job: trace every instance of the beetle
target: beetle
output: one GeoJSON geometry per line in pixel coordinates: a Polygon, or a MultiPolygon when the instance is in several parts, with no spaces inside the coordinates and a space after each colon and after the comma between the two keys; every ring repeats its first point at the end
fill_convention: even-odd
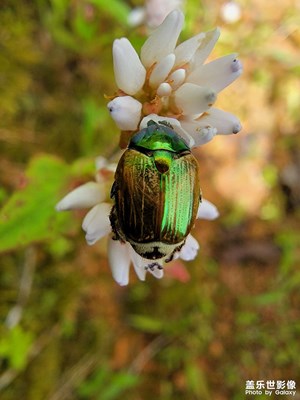
{"type": "Polygon", "coordinates": [[[186,142],[175,132],[169,124],[163,121],[157,123],[150,120],[145,128],[136,133],[131,139],[127,148],[120,159],[115,174],[115,180],[111,190],[111,198],[115,201],[109,216],[113,233],[113,239],[129,243],[138,254],[149,261],[149,267],[160,266],[155,260],[171,261],[175,253],[181,249],[194,224],[201,199],[199,177],[198,164],[186,142]]]}

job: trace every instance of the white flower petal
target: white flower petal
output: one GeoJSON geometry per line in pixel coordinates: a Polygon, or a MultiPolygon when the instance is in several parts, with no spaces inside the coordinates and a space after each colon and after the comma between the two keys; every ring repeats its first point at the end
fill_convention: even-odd
{"type": "Polygon", "coordinates": [[[197,214],[197,219],[200,219],[213,220],[219,217],[219,213],[217,207],[209,201],[205,199],[202,199],[201,204],[200,202],[197,214]]]}
{"type": "Polygon", "coordinates": [[[83,221],[82,226],[83,229],[86,233],[86,240],[89,245],[93,244],[100,239],[111,232],[111,227],[110,223],[109,216],[111,209],[111,204],[107,203],[102,203],[95,206],[88,212],[83,221]]]}
{"type": "Polygon", "coordinates": [[[80,186],[75,189],[66,195],[56,206],[56,211],[61,211],[74,209],[87,208],[91,207],[97,204],[105,199],[105,186],[101,184],[94,182],[88,182],[80,186]]]}
{"type": "Polygon", "coordinates": [[[101,156],[97,156],[95,159],[95,163],[96,171],[105,167],[106,167],[107,163],[107,159],[105,157],[101,156]]]}
{"type": "Polygon", "coordinates": [[[171,53],[173,53],[183,24],[184,18],[183,14],[178,10],[174,10],[167,16],[163,22],[149,37],[144,44],[141,50],[141,59],[144,66],[148,68],[154,63],[159,61],[166,56],[171,53]]]}
{"type": "Polygon", "coordinates": [[[129,280],[130,258],[128,246],[126,243],[122,243],[109,237],[108,248],[108,256],[110,267],[112,272],[112,276],[119,285],[124,286],[128,284],[129,280]]]}
{"type": "Polygon", "coordinates": [[[175,55],[173,54],[168,54],[168,55],[160,60],[154,67],[149,79],[150,86],[153,88],[157,87],[157,86],[165,80],[171,71],[173,67],[175,60],[175,55]]]}
{"type": "Polygon", "coordinates": [[[200,33],[195,36],[183,42],[176,47],[175,52],[176,59],[175,63],[175,67],[182,66],[187,63],[192,59],[195,54],[196,50],[201,46],[201,44],[205,37],[205,33],[200,33]]]}
{"type": "Polygon", "coordinates": [[[199,121],[189,120],[185,120],[181,121],[181,123],[182,128],[190,135],[191,135],[194,141],[193,147],[203,145],[209,142],[213,139],[217,132],[216,128],[197,122],[199,121]]]}
{"type": "Polygon", "coordinates": [[[208,109],[215,102],[217,97],[215,91],[208,87],[199,86],[192,83],[185,83],[176,90],[175,95],[175,101],[177,105],[182,111],[184,115],[191,115],[200,114],[208,109]]]}
{"type": "Polygon", "coordinates": [[[147,0],[143,3],[145,3],[146,13],[147,17],[146,22],[148,26],[153,29],[159,26],[164,20],[167,15],[173,10],[182,8],[184,0],[147,0]]]}
{"type": "Polygon", "coordinates": [[[186,239],[186,241],[184,245],[181,249],[179,254],[180,258],[186,261],[190,261],[194,259],[197,255],[198,251],[200,247],[199,244],[195,238],[190,234],[189,234],[186,239]]]}
{"type": "Polygon", "coordinates": [[[155,121],[155,122],[159,123],[163,121],[169,123],[177,134],[183,138],[186,142],[189,147],[191,147],[194,145],[194,141],[191,135],[183,129],[180,123],[177,119],[163,116],[160,116],[156,114],[149,114],[149,115],[143,118],[140,124],[140,129],[143,129],[147,127],[147,123],[151,120],[155,121]]]}
{"type": "Polygon", "coordinates": [[[187,76],[186,81],[195,84],[209,87],[218,92],[222,90],[240,76],[242,72],[242,65],[240,61],[236,59],[236,54],[232,54],[220,58],[209,63],[196,68],[187,76]]]}
{"type": "Polygon", "coordinates": [[[141,117],[142,104],[131,96],[123,96],[121,97],[117,97],[110,102],[109,102],[107,106],[111,115],[115,122],[118,127],[122,130],[135,130],[137,127],[141,117]]]}
{"type": "Polygon", "coordinates": [[[186,76],[186,72],[185,69],[178,69],[175,71],[169,76],[168,81],[174,90],[178,88],[184,81],[186,76]]]}
{"type": "Polygon", "coordinates": [[[241,61],[236,58],[232,61],[231,67],[231,71],[235,73],[235,72],[239,72],[240,75],[243,71],[243,66],[241,61]]]}
{"type": "Polygon", "coordinates": [[[197,122],[201,125],[209,125],[213,126],[217,130],[216,134],[223,135],[231,134],[235,134],[239,132],[242,128],[241,124],[236,116],[228,112],[215,108],[211,108],[207,113],[197,119],[197,122]]]}
{"type": "Polygon", "coordinates": [[[160,84],[157,90],[157,95],[161,97],[170,96],[172,92],[172,88],[169,83],[164,82],[160,84]]]}
{"type": "Polygon", "coordinates": [[[234,23],[241,19],[241,8],[239,4],[234,1],[229,1],[222,5],[222,6],[220,11],[222,19],[227,23],[234,23]]]}
{"type": "Polygon", "coordinates": [[[213,30],[205,33],[205,37],[202,41],[200,47],[198,48],[192,61],[192,68],[195,68],[203,64],[206,59],[211,52],[218,39],[220,35],[220,31],[219,28],[217,28],[213,30]]]}
{"type": "Polygon", "coordinates": [[[116,39],[113,44],[113,60],[115,79],[117,86],[126,93],[130,95],[133,95],[139,91],[143,87],[145,80],[146,75],[146,71],[139,58],[135,50],[127,38],[122,38],[120,39],[116,39]]]}
{"type": "Polygon", "coordinates": [[[129,249],[131,259],[136,273],[138,277],[141,281],[144,281],[146,276],[146,272],[144,259],[139,255],[136,253],[134,249],[130,246],[129,249]]]}
{"type": "Polygon", "coordinates": [[[117,164],[115,163],[108,163],[107,159],[105,157],[101,156],[97,156],[95,159],[95,163],[96,171],[97,171],[104,168],[109,171],[114,172],[116,171],[117,164]]]}
{"type": "Polygon", "coordinates": [[[127,20],[128,24],[132,27],[135,27],[142,24],[144,21],[146,17],[146,11],[144,7],[135,7],[129,14],[127,20]]]}

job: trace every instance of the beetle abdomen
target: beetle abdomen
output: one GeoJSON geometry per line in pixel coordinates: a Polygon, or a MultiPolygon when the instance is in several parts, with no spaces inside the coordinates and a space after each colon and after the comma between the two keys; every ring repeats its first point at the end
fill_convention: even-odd
{"type": "Polygon", "coordinates": [[[198,208],[200,196],[200,189],[198,179],[198,165],[193,155],[189,153],[182,155],[165,150],[155,150],[147,155],[135,149],[127,149],[119,162],[115,177],[116,185],[114,194],[115,200],[115,211],[121,231],[129,242],[139,243],[160,242],[168,244],[174,244],[182,242],[191,230],[195,220],[198,208]]]}

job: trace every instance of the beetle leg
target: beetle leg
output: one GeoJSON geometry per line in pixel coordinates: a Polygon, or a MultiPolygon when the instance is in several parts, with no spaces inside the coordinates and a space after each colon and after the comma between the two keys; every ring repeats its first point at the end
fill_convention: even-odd
{"type": "Polygon", "coordinates": [[[162,121],[158,121],[158,123],[167,127],[171,129],[174,129],[170,122],[163,120],[162,121]]]}
{"type": "Polygon", "coordinates": [[[164,260],[166,263],[167,263],[173,260],[175,252],[176,251],[172,252],[172,253],[169,257],[164,260]]]}
{"type": "Polygon", "coordinates": [[[167,263],[173,260],[176,253],[179,252],[185,243],[185,239],[184,242],[180,244],[180,245],[175,248],[168,258],[167,257],[164,261],[167,263]]]}

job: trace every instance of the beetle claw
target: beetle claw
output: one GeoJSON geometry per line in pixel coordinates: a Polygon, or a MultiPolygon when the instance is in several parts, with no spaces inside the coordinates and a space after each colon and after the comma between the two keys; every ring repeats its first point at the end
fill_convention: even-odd
{"type": "Polygon", "coordinates": [[[145,266],[145,270],[150,269],[152,271],[153,271],[157,268],[158,270],[162,270],[163,269],[162,265],[161,265],[158,263],[153,263],[151,264],[147,264],[149,265],[145,266]]]}

